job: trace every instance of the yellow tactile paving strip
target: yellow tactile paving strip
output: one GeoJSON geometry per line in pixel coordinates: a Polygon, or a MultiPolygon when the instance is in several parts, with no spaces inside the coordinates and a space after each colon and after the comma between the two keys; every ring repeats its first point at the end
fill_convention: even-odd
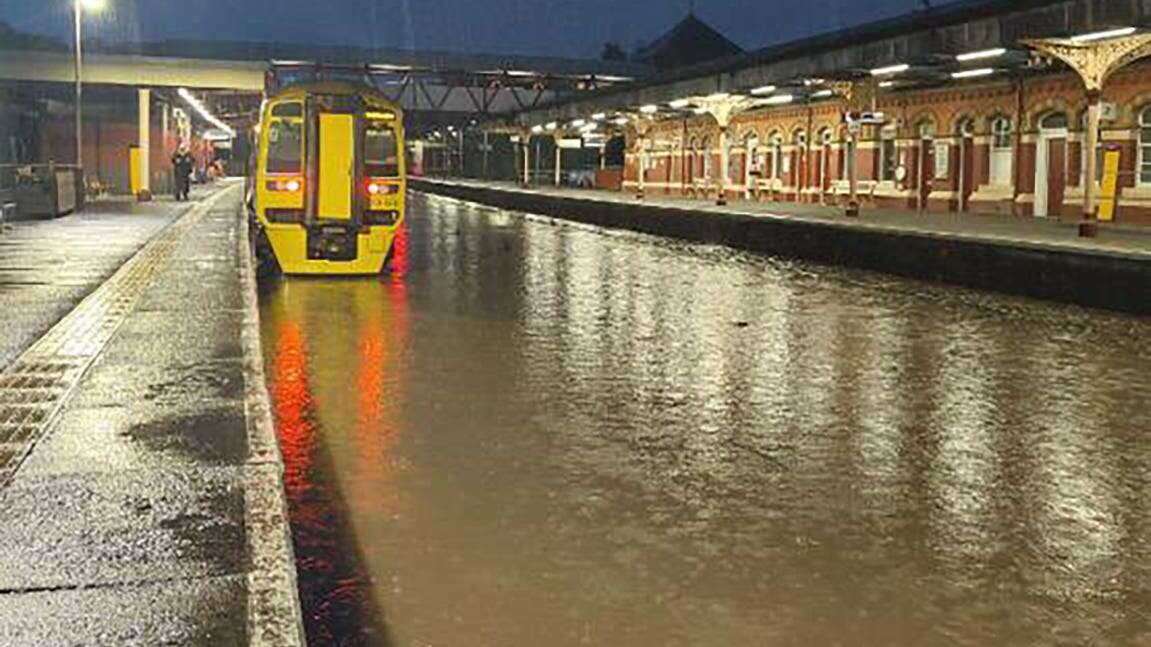
{"type": "Polygon", "coordinates": [[[56,414],[72,392],[87,369],[115,334],[160,269],[165,267],[185,231],[211,210],[212,206],[222,197],[223,192],[194,207],[149,242],[0,374],[0,487],[6,486],[12,479],[24,459],[51,425],[56,414]]]}

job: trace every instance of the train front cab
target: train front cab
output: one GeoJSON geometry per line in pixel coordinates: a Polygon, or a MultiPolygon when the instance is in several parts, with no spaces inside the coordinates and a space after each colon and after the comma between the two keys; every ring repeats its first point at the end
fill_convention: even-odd
{"type": "Polygon", "coordinates": [[[401,116],[397,110],[365,106],[358,95],[334,94],[275,99],[266,106],[261,137],[256,206],[260,226],[280,269],[287,274],[377,274],[383,269],[404,214],[405,186],[401,116]]]}

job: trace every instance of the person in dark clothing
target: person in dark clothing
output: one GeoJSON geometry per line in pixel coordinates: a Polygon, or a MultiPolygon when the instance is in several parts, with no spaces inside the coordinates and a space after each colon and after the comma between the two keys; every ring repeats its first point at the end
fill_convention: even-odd
{"type": "Polygon", "coordinates": [[[175,196],[177,200],[187,200],[189,196],[191,179],[190,177],[194,163],[194,159],[189,150],[186,144],[181,144],[172,157],[172,161],[175,184],[175,196]]]}

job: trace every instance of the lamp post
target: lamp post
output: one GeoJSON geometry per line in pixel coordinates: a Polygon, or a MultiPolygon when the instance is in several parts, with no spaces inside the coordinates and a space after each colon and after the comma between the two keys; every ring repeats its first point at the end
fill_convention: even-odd
{"type": "Polygon", "coordinates": [[[81,175],[83,174],[82,133],[82,16],[85,11],[97,12],[104,8],[106,0],[74,0],[74,33],[75,39],[74,43],[75,53],[75,130],[76,164],[81,175]]]}

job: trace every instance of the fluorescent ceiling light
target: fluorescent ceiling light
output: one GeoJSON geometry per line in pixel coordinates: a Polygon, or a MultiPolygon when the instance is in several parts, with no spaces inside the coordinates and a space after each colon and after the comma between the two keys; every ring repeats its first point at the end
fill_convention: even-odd
{"type": "Polygon", "coordinates": [[[653,114],[658,112],[658,106],[653,104],[649,104],[640,107],[639,110],[641,113],[648,114],[653,114]]]}
{"type": "Polygon", "coordinates": [[[872,69],[870,72],[872,76],[882,76],[901,73],[906,71],[910,68],[909,64],[900,64],[872,69]]]}
{"type": "Polygon", "coordinates": [[[816,92],[811,95],[814,98],[827,98],[833,96],[833,91],[829,89],[825,89],[816,92]]]}
{"type": "Polygon", "coordinates": [[[555,130],[558,126],[557,122],[552,121],[554,122],[550,122],[545,125],[545,129],[551,131],[555,130]]]}
{"type": "Polygon", "coordinates": [[[897,84],[893,81],[887,80],[889,81],[883,81],[878,84],[880,88],[888,88],[892,87],[896,85],[897,84]]]}
{"type": "Polygon", "coordinates": [[[794,101],[794,96],[789,94],[787,95],[779,95],[767,98],[762,102],[768,105],[781,105],[788,104],[794,101]]]}
{"type": "Polygon", "coordinates": [[[777,87],[774,85],[764,85],[750,90],[750,94],[755,95],[763,95],[770,94],[776,91],[777,87]]]}
{"type": "Polygon", "coordinates": [[[207,110],[204,106],[190,91],[185,88],[179,88],[178,93],[204,120],[233,137],[236,137],[236,131],[213,115],[207,110]]]}
{"type": "Polygon", "coordinates": [[[990,49],[965,53],[956,56],[956,60],[962,62],[1000,57],[1007,53],[1007,49],[1003,48],[990,49]]]}
{"type": "Polygon", "coordinates": [[[531,128],[531,132],[537,134],[542,133],[544,129],[541,125],[536,125],[531,128]]]}
{"type": "Polygon", "coordinates": [[[384,71],[409,71],[413,69],[410,65],[387,64],[372,64],[369,69],[384,71]]]}
{"type": "Polygon", "coordinates": [[[572,120],[571,124],[573,127],[580,128],[584,126],[587,122],[583,119],[577,119],[573,121],[572,120]]]}
{"type": "Polygon", "coordinates": [[[619,117],[614,120],[615,125],[624,126],[628,124],[628,119],[625,117],[619,117]]]}
{"type": "Polygon", "coordinates": [[[685,108],[689,106],[691,102],[687,99],[678,99],[673,101],[669,102],[669,106],[674,109],[680,109],[685,108]]]}
{"type": "Polygon", "coordinates": [[[698,115],[702,115],[707,113],[708,112],[706,108],[700,107],[696,107],[693,111],[694,114],[698,115]]]}
{"type": "Polygon", "coordinates": [[[967,70],[953,73],[950,75],[954,79],[961,79],[981,77],[991,75],[995,73],[995,69],[991,68],[982,68],[980,69],[967,70]]]}
{"type": "Polygon", "coordinates": [[[1071,41],[1077,43],[1083,43],[1127,36],[1136,33],[1136,27],[1125,27],[1115,29],[1084,34],[1071,37],[1071,41]]]}
{"type": "Polygon", "coordinates": [[[602,121],[606,118],[606,114],[602,112],[599,112],[592,115],[592,119],[596,121],[602,121]]]}

